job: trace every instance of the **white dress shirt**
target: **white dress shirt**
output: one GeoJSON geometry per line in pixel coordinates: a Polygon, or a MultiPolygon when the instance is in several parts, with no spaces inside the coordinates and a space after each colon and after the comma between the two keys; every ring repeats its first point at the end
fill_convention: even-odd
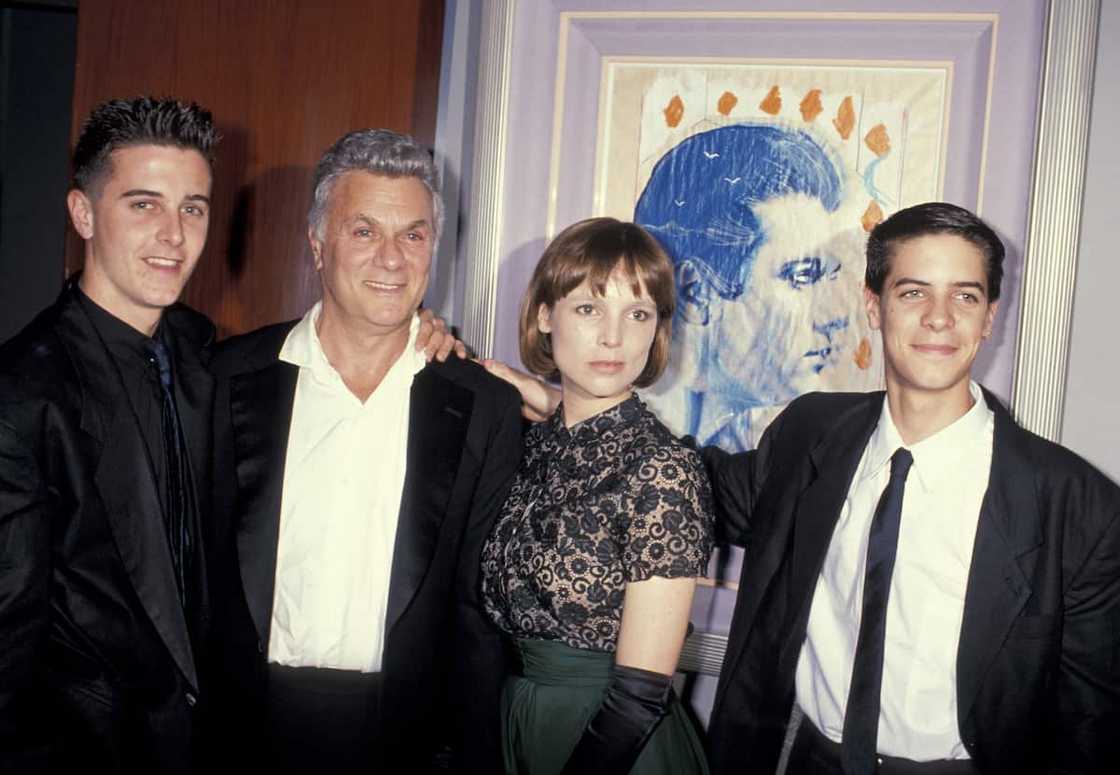
{"type": "Polygon", "coordinates": [[[278,357],[299,367],[285,463],[268,661],[290,666],[309,666],[375,672],[381,668],[390,575],[399,509],[405,479],[410,393],[413,378],[425,365],[424,355],[413,350],[419,322],[414,316],[406,348],[365,403],[352,394],[324,353],[315,328],[322,304],[316,304],[290,332],[278,357]]]}
{"type": "MultiPolygon", "coordinates": [[[[877,752],[919,761],[969,758],[958,729],[956,660],[965,596],[979,514],[988,483],[992,452],[993,416],[977,384],[970,383],[974,406],[954,423],[921,442],[907,447],[915,459],[906,482],[897,552],[888,599],[877,752]]],[[[814,593],[806,635],[796,670],[796,697],[805,714],[829,739],[840,743],[861,615],[868,537],[876,505],[889,480],[891,454],[903,444],[885,399],[880,420],[866,447],[834,531],[814,593]]]]}

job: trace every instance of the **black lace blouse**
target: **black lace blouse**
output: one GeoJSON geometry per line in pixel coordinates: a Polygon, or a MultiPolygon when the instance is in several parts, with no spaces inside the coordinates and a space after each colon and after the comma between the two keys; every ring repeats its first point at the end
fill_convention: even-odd
{"type": "Polygon", "coordinates": [[[483,596],[487,612],[500,628],[516,637],[557,640],[577,648],[614,652],[618,635],[625,584],[654,577],[691,577],[704,575],[712,544],[711,490],[698,453],[677,441],[636,396],[567,430],[560,409],[547,421],[534,426],[526,436],[524,457],[509,495],[482,553],[483,596]]]}

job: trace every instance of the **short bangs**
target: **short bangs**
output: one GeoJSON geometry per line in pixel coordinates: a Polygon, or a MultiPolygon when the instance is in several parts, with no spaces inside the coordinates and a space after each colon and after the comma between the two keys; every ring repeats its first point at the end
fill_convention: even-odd
{"type": "Polygon", "coordinates": [[[596,296],[603,295],[608,282],[619,273],[628,280],[635,296],[640,296],[643,288],[658,310],[657,330],[645,368],[634,383],[636,387],[648,387],[660,377],[668,363],[675,298],[673,271],[670,259],[655,239],[639,225],[610,218],[593,218],[577,222],[559,233],[547,247],[537,265],[523,300],[520,319],[520,348],[522,361],[530,371],[547,378],[557,378],[558,372],[552,356],[549,337],[538,330],[537,313],[542,304],[549,308],[585,282],[596,296]]]}

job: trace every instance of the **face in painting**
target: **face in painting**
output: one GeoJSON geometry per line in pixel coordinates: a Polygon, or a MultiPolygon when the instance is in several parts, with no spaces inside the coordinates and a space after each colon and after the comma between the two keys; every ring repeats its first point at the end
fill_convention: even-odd
{"type": "Polygon", "coordinates": [[[601,412],[625,400],[630,394],[633,383],[645,368],[657,328],[657,307],[643,286],[636,296],[629,278],[616,273],[608,281],[600,297],[584,282],[550,308],[542,304],[538,311],[538,329],[550,335],[552,354],[560,373],[566,422],[571,425],[601,412]]]}
{"type": "Polygon", "coordinates": [[[70,191],[67,200],[72,222],[85,243],[85,264],[81,280],[81,289],[102,307],[139,330],[152,332],[163,309],[176,301],[194,269],[205,244],[209,222],[211,173],[207,160],[195,150],[153,145],[138,145],[118,149],[111,154],[109,168],[95,192],[70,191]]]}
{"type": "Polygon", "coordinates": [[[309,239],[323,286],[323,314],[351,326],[379,335],[406,335],[412,316],[421,303],[428,281],[435,237],[431,194],[419,180],[409,177],[391,178],[362,171],[349,171],[336,181],[331,191],[321,237],[312,228],[309,239]]]}
{"type": "Polygon", "coordinates": [[[755,416],[813,389],[879,387],[877,361],[862,312],[863,228],[844,204],[851,196],[840,158],[814,134],[778,125],[745,123],[725,126],[696,134],[679,143],[657,162],[636,207],[635,219],[657,236],[674,261],[678,300],[671,356],[666,376],[646,394],[660,417],[673,429],[732,450],[752,448],[755,416]]]}
{"type": "Polygon", "coordinates": [[[688,418],[683,430],[710,444],[720,434],[718,442],[728,447],[748,449],[749,424],[739,428],[751,410],[785,404],[800,394],[813,390],[877,386],[878,370],[872,371],[872,345],[861,307],[862,239],[853,229],[840,230],[819,200],[797,196],[779,198],[754,206],[766,240],[740,262],[745,268],[740,294],[720,293],[718,278],[711,278],[703,262],[686,259],[677,265],[678,307],[668,385],[686,396],[680,411],[688,418]]]}
{"type": "Polygon", "coordinates": [[[957,395],[967,400],[970,369],[983,340],[990,335],[998,303],[988,300],[984,256],[978,248],[963,238],[950,234],[930,234],[911,239],[895,246],[881,296],[865,290],[865,301],[870,325],[882,333],[887,390],[915,391],[923,393],[957,395]]]}
{"type": "Polygon", "coordinates": [[[708,331],[682,330],[682,334],[712,347],[707,374],[708,389],[724,395],[738,395],[747,406],[767,406],[785,403],[801,393],[826,386],[834,370],[851,362],[858,347],[859,278],[852,265],[858,265],[858,253],[844,249],[843,240],[821,239],[820,234],[829,234],[826,213],[818,202],[806,200],[790,204],[787,199],[756,207],[768,237],[748,263],[750,273],[738,298],[724,298],[709,292],[712,305],[708,331]],[[822,222],[819,230],[809,226],[816,220],[822,222]]]}

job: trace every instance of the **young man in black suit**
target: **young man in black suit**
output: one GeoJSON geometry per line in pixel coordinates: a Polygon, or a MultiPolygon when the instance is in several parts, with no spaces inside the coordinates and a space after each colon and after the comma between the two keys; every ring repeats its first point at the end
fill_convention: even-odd
{"type": "MultiPolygon", "coordinates": [[[[722,538],[747,550],[709,732],[711,767],[718,775],[773,774],[779,763],[790,719],[800,720],[785,771],[789,774],[1113,773],[1120,763],[1120,488],[1076,455],[1019,427],[995,397],[970,379],[972,364],[998,309],[1004,247],[995,233],[967,209],[931,202],[899,211],[874,229],[868,242],[865,299],[869,322],[883,334],[886,393],[812,393],[793,401],[768,428],[756,450],[734,455],[705,448],[722,538]]],[[[546,414],[554,398],[538,382],[499,363],[487,366],[520,388],[531,420],[546,414]]]]}
{"type": "Polygon", "coordinates": [[[231,719],[225,727],[242,742],[229,750],[273,772],[429,772],[434,768],[483,773],[500,772],[498,693],[505,671],[500,635],[485,619],[478,600],[480,550],[520,458],[520,423],[516,391],[469,362],[425,363],[410,347],[443,220],[438,175],[429,153],[409,138],[386,130],[364,130],[346,135],[324,154],[316,169],[308,237],[322,285],[322,300],[301,319],[224,341],[213,366],[220,383],[216,422],[221,430],[216,463],[232,499],[223,511],[232,515],[238,562],[226,577],[244,593],[223,595],[229,606],[222,615],[231,719]]]}
{"type": "Polygon", "coordinates": [[[198,715],[206,700],[200,669],[209,616],[204,518],[209,509],[213,382],[204,367],[214,328],[206,318],[176,302],[203,249],[209,224],[212,150],[218,138],[207,110],[175,101],[139,98],[102,103],[88,118],[74,152],[74,186],[66,198],[71,221],[84,242],[84,271],[67,282],[57,302],[0,348],[0,772],[85,771],[111,773],[187,772],[191,768],[198,715]]]}
{"type": "Polygon", "coordinates": [[[1020,428],[996,398],[972,381],[969,370],[997,312],[1004,250],[998,236],[962,207],[934,203],[904,209],[877,226],[869,237],[865,297],[870,323],[883,334],[886,394],[809,394],[791,403],[767,430],[757,450],[732,456],[706,449],[723,536],[748,548],[710,731],[713,770],[718,773],[773,773],[794,704],[803,714],[786,773],[1114,773],[1120,759],[1120,489],[1077,456],[1020,428]]]}

